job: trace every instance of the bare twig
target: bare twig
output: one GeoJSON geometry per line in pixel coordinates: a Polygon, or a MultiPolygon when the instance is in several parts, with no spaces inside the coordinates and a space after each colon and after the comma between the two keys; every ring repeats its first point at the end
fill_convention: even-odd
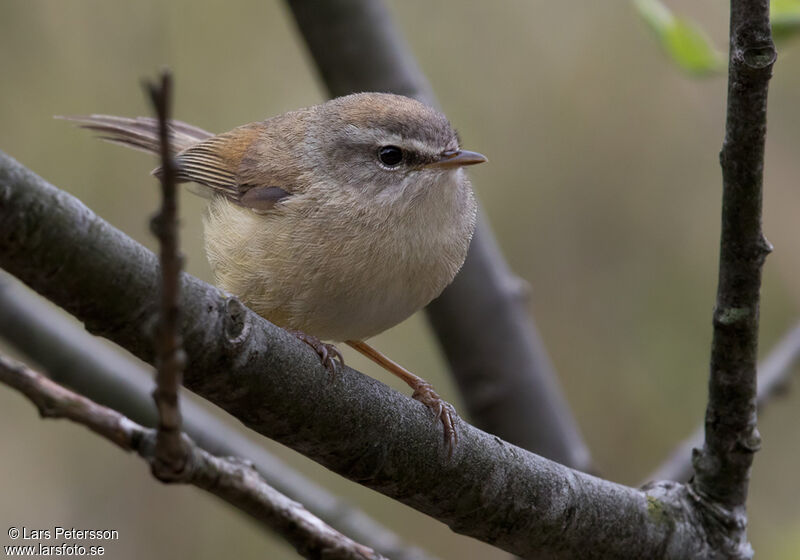
{"type": "Polygon", "coordinates": [[[178,397],[186,360],[179,334],[179,278],[182,265],[182,257],[179,250],[176,183],[169,127],[172,81],[170,71],[164,70],[158,83],[147,83],[146,87],[158,118],[161,167],[159,173],[162,190],[162,205],[160,211],[151,221],[151,229],[159,240],[161,275],[161,309],[156,335],[156,386],[153,395],[159,415],[153,471],[160,479],[168,479],[181,471],[187,458],[182,442],[180,405],[178,397]]]}
{"type": "MultiPolygon", "coordinates": [[[[789,381],[791,374],[797,371],[797,363],[800,358],[800,323],[798,323],[782,338],[758,368],[757,395],[757,405],[759,412],[774,397],[782,392],[789,381]]],[[[659,480],[671,480],[687,482],[693,473],[691,457],[694,449],[698,449],[703,445],[704,437],[704,426],[699,426],[693,433],[678,445],[660,467],[647,477],[646,481],[659,480]]]]}
{"type": "Polygon", "coordinates": [[[730,47],[726,133],[720,157],[723,176],[722,224],[717,298],[713,318],[713,331],[708,402],[705,421],[705,441],[702,449],[696,453],[693,462],[695,474],[691,487],[700,498],[715,509],[717,521],[732,530],[719,533],[717,547],[733,558],[751,558],[752,550],[745,535],[746,521],[745,506],[753,454],[760,448],[760,438],[756,426],[756,370],[761,272],[765,258],[771,249],[761,230],[762,191],[768,86],[776,53],[771,37],[769,15],[769,0],[731,0],[730,47]]]}
{"type": "MultiPolygon", "coordinates": [[[[377,560],[384,557],[346,537],[315,517],[300,504],[289,499],[267,484],[250,464],[234,458],[222,458],[214,456],[195,445],[189,438],[183,436],[183,447],[186,453],[185,469],[175,473],[172,481],[194,485],[219,497],[250,515],[263,525],[279,532],[306,558],[327,558],[345,560],[377,560]]],[[[36,406],[43,417],[68,419],[82,425],[127,451],[134,451],[152,464],[157,459],[158,436],[156,431],[145,428],[112,409],[102,406],[57,384],[46,377],[0,354],[0,381],[24,394],[36,406]]]]}
{"type": "MultiPolygon", "coordinates": [[[[463,396],[468,415],[478,426],[513,443],[571,467],[586,471],[592,470],[590,454],[560,389],[557,377],[535,325],[521,296],[523,283],[511,273],[494,239],[485,217],[481,214],[465,265],[452,284],[425,309],[463,396]]],[[[381,0],[286,0],[330,95],[337,96],[359,91],[387,91],[414,97],[432,106],[437,104],[431,88],[381,0]]]]}
{"type": "MultiPolygon", "coordinates": [[[[0,273],[0,337],[40,365],[57,382],[66,385],[96,402],[116,410],[138,423],[148,427],[157,426],[157,414],[150,394],[152,383],[150,372],[120,352],[87,333],[7,274],[0,273]]],[[[403,541],[396,533],[381,525],[367,514],[298,472],[243,434],[241,429],[232,428],[184,395],[181,400],[182,425],[185,431],[196,444],[214,455],[244,457],[251,462],[267,483],[290,498],[303,504],[309,511],[340,532],[394,560],[435,560],[428,553],[403,541]]]]}

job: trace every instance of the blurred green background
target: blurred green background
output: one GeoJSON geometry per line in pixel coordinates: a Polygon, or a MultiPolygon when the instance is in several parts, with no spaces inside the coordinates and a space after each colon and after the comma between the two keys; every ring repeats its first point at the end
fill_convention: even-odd
{"type": "MultiPolygon", "coordinates": [[[[566,393],[602,473],[613,480],[635,484],[701,421],[704,409],[716,274],[721,182],[717,156],[723,136],[726,77],[690,78],[674,67],[628,2],[456,1],[395,0],[390,8],[466,147],[489,155],[490,163],[471,170],[476,189],[511,267],[533,287],[529,301],[566,393]]],[[[139,83],[167,64],[176,77],[175,116],[214,132],[324,100],[324,93],[282,2],[258,0],[212,1],[3,0],[0,7],[0,147],[55,185],[70,192],[124,232],[153,248],[146,223],[157,202],[152,157],[97,141],[51,115],[95,112],[131,116],[150,113],[139,83]]],[[[0,544],[11,544],[4,534],[7,526],[110,528],[120,530],[120,540],[106,544],[108,558],[295,558],[295,552],[216,499],[192,488],[168,487],[153,481],[145,464],[68,422],[43,422],[20,395],[0,387],[0,544]]],[[[763,356],[798,317],[800,302],[800,159],[797,155],[800,144],[800,42],[781,44],[770,93],[764,220],[766,234],[776,248],[765,264],[761,346],[763,356]]],[[[795,391],[769,406],[759,422],[764,446],[756,458],[749,505],[750,537],[760,559],[800,559],[800,395],[795,391]]],[[[340,478],[268,440],[253,436],[304,472],[367,509],[374,516],[441,558],[506,558],[506,553],[450,532],[446,526],[340,478]]],[[[376,339],[376,347],[430,380],[457,408],[460,402],[421,314],[376,339]]],[[[721,50],[727,43],[727,1],[673,0],[669,6],[701,23],[721,50]]],[[[183,235],[189,272],[210,281],[201,243],[202,199],[183,197],[183,235]]],[[[407,393],[380,370],[348,352],[350,363],[407,393]]]]}

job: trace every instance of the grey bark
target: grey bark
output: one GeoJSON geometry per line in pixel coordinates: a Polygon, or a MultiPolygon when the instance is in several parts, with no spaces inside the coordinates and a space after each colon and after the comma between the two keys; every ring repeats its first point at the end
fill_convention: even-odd
{"type": "MultiPolygon", "coordinates": [[[[314,352],[294,337],[245,308],[236,299],[186,274],[182,275],[182,336],[189,359],[184,385],[229,412],[253,430],[281,442],[342,475],[396,499],[449,525],[454,530],[528,558],[722,558],[712,546],[722,528],[713,523],[713,508],[684,485],[671,482],[652,484],[643,491],[605,481],[541,458],[458,420],[459,444],[450,460],[428,410],[421,404],[350,368],[342,368],[333,383],[314,352]]],[[[113,340],[146,361],[153,361],[151,325],[157,310],[157,257],[92,213],[76,199],[50,185],[6,155],[0,153],[0,265],[83,321],[90,331],[113,340]]]]}
{"type": "Polygon", "coordinates": [[[760,448],[760,438],[756,426],[756,367],[758,339],[759,300],[763,262],[771,249],[761,230],[762,191],[768,86],[776,53],[771,36],[769,16],[769,0],[731,0],[730,43],[726,131],[720,158],[723,177],[722,219],[718,289],[714,314],[708,402],[705,420],[705,438],[703,447],[695,453],[693,460],[695,474],[690,488],[706,501],[717,505],[717,522],[730,527],[732,531],[720,534],[715,546],[733,558],[750,558],[753,552],[746,538],[746,502],[753,455],[760,448]]]}
{"type": "MultiPolygon", "coordinates": [[[[562,393],[543,343],[521,296],[521,282],[512,275],[499,250],[484,216],[480,214],[478,227],[465,264],[453,283],[425,311],[444,351],[465,403],[468,415],[478,426],[515,444],[571,467],[586,471],[592,470],[590,455],[562,393]]],[[[286,0],[330,95],[339,96],[358,91],[390,92],[413,97],[433,106],[438,105],[429,85],[395,26],[383,2],[379,0],[286,0]]]]}

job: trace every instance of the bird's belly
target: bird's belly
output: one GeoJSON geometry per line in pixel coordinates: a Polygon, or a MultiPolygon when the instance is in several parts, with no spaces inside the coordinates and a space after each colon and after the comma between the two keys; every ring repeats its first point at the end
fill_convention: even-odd
{"type": "MultiPolygon", "coordinates": [[[[440,273],[438,282],[421,281],[420,274],[409,274],[409,267],[397,262],[384,264],[383,268],[369,271],[359,270],[344,271],[340,269],[323,272],[325,280],[310,286],[307,293],[296,298],[291,315],[296,327],[321,338],[338,341],[345,340],[362,340],[379,333],[403,321],[438,295],[450,280],[440,273]],[[333,274],[340,274],[336,281],[329,280],[333,274]]],[[[429,266],[427,273],[432,273],[429,266]]]]}

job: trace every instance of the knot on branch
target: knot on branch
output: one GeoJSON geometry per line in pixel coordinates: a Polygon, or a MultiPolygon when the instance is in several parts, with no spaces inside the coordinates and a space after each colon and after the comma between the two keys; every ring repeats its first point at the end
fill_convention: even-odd
{"type": "Polygon", "coordinates": [[[713,321],[714,325],[718,327],[727,327],[746,326],[753,318],[753,310],[749,307],[735,307],[722,306],[714,308],[713,321]]]}
{"type": "Polygon", "coordinates": [[[510,274],[505,279],[504,283],[504,288],[513,301],[525,304],[530,301],[532,292],[533,291],[530,282],[518,276],[510,274]]]}
{"type": "MultiPolygon", "coordinates": [[[[182,455],[177,455],[173,458],[167,459],[163,457],[157,456],[150,459],[151,472],[155,478],[164,483],[187,483],[190,479],[188,473],[189,455],[185,453],[182,455]]],[[[184,449],[187,453],[189,449],[184,449]]]]}
{"type": "Polygon", "coordinates": [[[131,442],[136,452],[149,463],[151,472],[155,478],[164,483],[189,483],[192,479],[192,474],[194,470],[194,455],[192,451],[194,444],[190,438],[184,434],[179,433],[175,434],[178,439],[178,445],[175,456],[167,456],[157,453],[156,449],[158,445],[156,430],[146,430],[139,438],[131,442]]]}
{"type": "Polygon", "coordinates": [[[238,298],[232,296],[225,299],[224,329],[226,341],[231,345],[239,345],[246,339],[249,333],[249,324],[246,320],[247,314],[245,306],[240,302],[238,298]]]}
{"type": "Polygon", "coordinates": [[[765,259],[767,255],[769,255],[774,249],[774,247],[768,239],[762,234],[762,235],[759,241],[759,248],[763,254],[762,259],[765,259]]]}
{"type": "Polygon", "coordinates": [[[762,70],[771,67],[777,59],[777,52],[773,44],[771,43],[764,45],[744,48],[739,51],[739,58],[746,67],[752,70],[762,70]]]}
{"type": "Polygon", "coordinates": [[[714,473],[718,472],[721,463],[716,455],[705,453],[704,448],[693,448],[691,460],[693,469],[695,474],[700,473],[714,473]]]}
{"type": "Polygon", "coordinates": [[[743,434],[738,438],[737,443],[742,449],[749,453],[753,454],[757,452],[761,449],[761,437],[757,428],[753,424],[752,430],[743,434]]]}

